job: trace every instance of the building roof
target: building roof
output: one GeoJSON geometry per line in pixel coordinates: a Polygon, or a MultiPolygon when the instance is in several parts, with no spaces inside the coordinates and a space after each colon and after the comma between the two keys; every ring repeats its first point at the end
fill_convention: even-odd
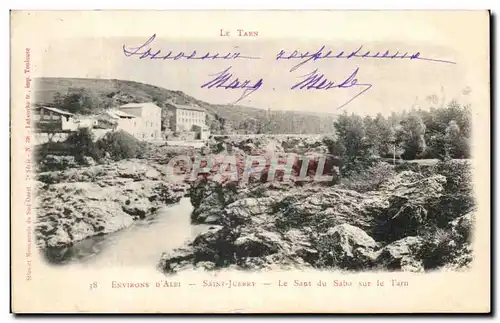
{"type": "Polygon", "coordinates": [[[161,108],[154,103],[152,102],[145,102],[143,103],[130,103],[120,106],[120,110],[122,108],[138,108],[136,107],[145,108],[152,108],[150,107],[161,108]]]}
{"type": "Polygon", "coordinates": [[[167,103],[177,109],[190,110],[206,112],[206,110],[200,107],[188,105],[183,105],[171,103],[167,103]]]}
{"type": "Polygon", "coordinates": [[[61,110],[57,108],[42,106],[38,107],[44,109],[57,113],[58,114],[69,116],[73,116],[75,114],[62,110],[61,110]]]}
{"type": "Polygon", "coordinates": [[[118,110],[107,110],[106,113],[107,114],[111,117],[116,119],[123,118],[136,118],[137,116],[118,110]]]}

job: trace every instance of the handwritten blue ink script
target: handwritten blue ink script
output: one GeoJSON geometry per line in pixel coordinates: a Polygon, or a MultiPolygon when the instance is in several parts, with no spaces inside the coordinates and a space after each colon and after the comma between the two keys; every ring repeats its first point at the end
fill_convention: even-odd
{"type": "Polygon", "coordinates": [[[290,69],[291,72],[296,70],[301,66],[311,61],[326,59],[353,59],[357,58],[366,59],[386,59],[393,60],[397,59],[404,60],[416,60],[439,63],[452,64],[456,64],[456,62],[448,60],[439,59],[422,57],[420,52],[408,53],[409,52],[401,53],[398,51],[392,53],[387,49],[383,54],[379,51],[373,53],[370,51],[363,50],[363,45],[350,53],[341,50],[336,54],[332,54],[331,50],[325,51],[326,46],[324,44],[320,49],[312,53],[308,52],[302,53],[296,50],[287,54],[286,50],[281,50],[276,56],[276,60],[302,60],[290,69]]]}
{"type": "Polygon", "coordinates": [[[205,88],[210,89],[214,88],[233,89],[242,89],[245,91],[243,93],[235,103],[236,103],[248,96],[259,89],[263,84],[263,80],[262,78],[252,84],[252,81],[248,80],[240,81],[238,77],[234,77],[230,71],[232,67],[231,66],[221,72],[215,74],[209,75],[216,77],[201,86],[201,88],[205,88]]]}
{"type": "Polygon", "coordinates": [[[160,49],[152,49],[150,45],[156,39],[156,34],[153,34],[146,42],[136,47],[126,47],[126,45],[122,45],[123,52],[126,57],[135,57],[139,59],[162,60],[178,60],[182,59],[191,60],[225,60],[248,59],[260,59],[259,57],[255,57],[244,55],[240,52],[231,52],[224,54],[207,52],[204,54],[198,54],[196,50],[194,50],[189,54],[182,52],[174,53],[170,50],[168,53],[164,52],[160,49]]]}
{"type": "Polygon", "coordinates": [[[298,89],[303,90],[320,90],[341,89],[345,89],[355,87],[360,87],[361,91],[359,92],[350,99],[337,108],[338,109],[342,108],[367,91],[372,87],[372,84],[364,83],[358,83],[357,74],[359,70],[359,66],[346,78],[339,82],[331,81],[327,79],[325,75],[321,73],[317,69],[310,73],[305,75],[301,76],[302,80],[291,87],[292,90],[298,89]]]}
{"type": "MultiPolygon", "coordinates": [[[[417,51],[412,53],[389,50],[381,51],[374,51],[366,50],[363,44],[354,50],[340,50],[335,53],[327,49],[326,45],[322,45],[318,50],[302,52],[298,50],[287,51],[282,48],[274,57],[274,61],[299,61],[287,72],[292,73],[308,63],[320,60],[351,60],[358,59],[363,60],[374,59],[394,61],[401,60],[412,62],[422,62],[442,64],[458,64],[452,60],[426,57],[417,51]]],[[[246,55],[239,51],[222,53],[216,52],[206,52],[200,53],[195,49],[186,53],[181,51],[174,53],[170,50],[168,52],[158,48],[154,49],[154,42],[156,38],[155,33],[139,46],[129,46],[124,44],[122,47],[123,53],[126,57],[139,59],[171,61],[183,60],[192,61],[196,60],[201,61],[227,60],[231,61],[240,60],[261,60],[259,56],[246,55]]],[[[348,75],[329,75],[328,77],[317,69],[307,74],[299,76],[299,80],[288,89],[293,91],[343,90],[353,88],[359,88],[358,92],[345,102],[340,105],[337,109],[344,107],[370,90],[375,84],[358,81],[358,76],[361,72],[358,66],[348,75]]],[[[204,82],[200,87],[209,90],[220,90],[241,91],[236,103],[249,96],[262,88],[264,84],[264,77],[259,77],[252,81],[244,75],[236,75],[231,65],[223,70],[209,75],[209,80],[204,82]]]]}

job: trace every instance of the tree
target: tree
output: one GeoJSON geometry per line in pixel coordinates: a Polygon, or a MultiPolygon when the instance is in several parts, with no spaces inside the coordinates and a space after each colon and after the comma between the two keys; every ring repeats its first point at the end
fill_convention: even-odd
{"type": "Polygon", "coordinates": [[[415,114],[410,114],[405,120],[401,121],[401,125],[402,147],[404,151],[403,155],[404,159],[414,159],[421,156],[425,152],[426,148],[425,133],[426,127],[422,119],[419,115],[415,114]]]}
{"type": "Polygon", "coordinates": [[[252,118],[248,118],[240,122],[240,123],[238,128],[244,131],[246,135],[247,134],[253,134],[258,133],[259,129],[259,123],[256,119],[252,118]]]}
{"type": "Polygon", "coordinates": [[[58,108],[74,113],[85,114],[89,114],[103,109],[109,106],[110,103],[106,101],[101,99],[98,95],[84,88],[70,88],[67,94],[62,96],[59,92],[55,92],[53,99],[54,105],[58,108]]]}
{"type": "Polygon", "coordinates": [[[444,133],[436,132],[434,134],[430,136],[428,140],[425,142],[428,142],[427,155],[427,157],[432,158],[437,158],[443,160],[445,160],[447,156],[445,137],[444,133]]]}
{"type": "Polygon", "coordinates": [[[338,143],[342,148],[339,149],[343,151],[342,162],[343,165],[342,170],[342,174],[348,174],[352,172],[357,172],[363,170],[371,164],[371,153],[372,147],[366,137],[366,133],[362,117],[352,114],[350,117],[343,113],[334,124],[337,133],[338,143]]]}
{"type": "Polygon", "coordinates": [[[221,130],[222,134],[227,135],[233,133],[233,128],[230,122],[226,119],[222,119],[221,130]]]}
{"type": "Polygon", "coordinates": [[[468,139],[464,137],[461,133],[460,129],[456,121],[451,120],[447,128],[446,129],[444,139],[445,143],[446,155],[452,158],[468,158],[469,152],[468,139]]]}
{"type": "Polygon", "coordinates": [[[380,133],[375,123],[374,119],[372,119],[372,117],[367,115],[363,120],[363,124],[365,131],[366,141],[368,142],[371,149],[371,153],[377,155],[379,154],[379,145],[378,145],[380,138],[380,133]]]}
{"type": "Polygon", "coordinates": [[[71,133],[65,141],[69,148],[69,153],[74,156],[76,161],[80,163],[85,163],[85,157],[91,157],[98,161],[102,156],[102,155],[97,146],[94,142],[94,138],[93,134],[91,130],[87,128],[82,128],[75,132],[71,133]]]}
{"type": "Polygon", "coordinates": [[[374,119],[368,116],[364,118],[364,123],[366,130],[366,136],[368,141],[372,147],[373,153],[380,156],[392,156],[393,152],[394,135],[394,130],[392,127],[390,122],[383,115],[379,113],[374,119]]]}

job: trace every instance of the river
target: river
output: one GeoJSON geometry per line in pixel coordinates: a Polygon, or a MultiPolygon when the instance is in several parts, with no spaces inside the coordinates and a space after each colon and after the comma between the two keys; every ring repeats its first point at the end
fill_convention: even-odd
{"type": "Polygon", "coordinates": [[[182,198],[179,203],[162,208],[154,215],[141,220],[135,221],[133,225],[123,230],[105,235],[93,237],[77,242],[72,246],[67,248],[48,251],[47,256],[50,262],[61,265],[75,263],[96,268],[111,266],[156,266],[162,253],[183,246],[186,242],[191,241],[200,233],[205,231],[210,227],[207,225],[193,225],[190,221],[190,215],[193,208],[188,198],[182,198]]]}

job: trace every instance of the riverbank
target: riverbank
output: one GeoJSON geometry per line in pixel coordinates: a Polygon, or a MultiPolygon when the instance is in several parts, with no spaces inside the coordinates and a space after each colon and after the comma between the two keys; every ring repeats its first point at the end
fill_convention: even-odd
{"type": "Polygon", "coordinates": [[[153,268],[161,255],[165,250],[172,250],[181,246],[185,243],[194,239],[197,235],[206,231],[210,227],[206,225],[193,225],[190,220],[190,215],[193,208],[188,198],[181,198],[179,202],[161,207],[153,214],[143,219],[138,219],[125,229],[103,235],[93,236],[74,243],[70,246],[44,249],[46,258],[50,263],[61,265],[80,264],[87,267],[98,268],[121,267],[125,266],[136,267],[153,268]]]}
{"type": "Polygon", "coordinates": [[[130,159],[110,163],[77,168],[71,168],[59,171],[42,172],[38,174],[35,190],[35,194],[37,198],[35,236],[38,247],[42,249],[66,247],[92,236],[108,234],[129,227],[135,220],[143,219],[157,211],[160,207],[178,202],[187,193],[187,185],[182,183],[175,184],[167,182],[164,171],[161,166],[150,161],[139,159],[130,159]]]}

